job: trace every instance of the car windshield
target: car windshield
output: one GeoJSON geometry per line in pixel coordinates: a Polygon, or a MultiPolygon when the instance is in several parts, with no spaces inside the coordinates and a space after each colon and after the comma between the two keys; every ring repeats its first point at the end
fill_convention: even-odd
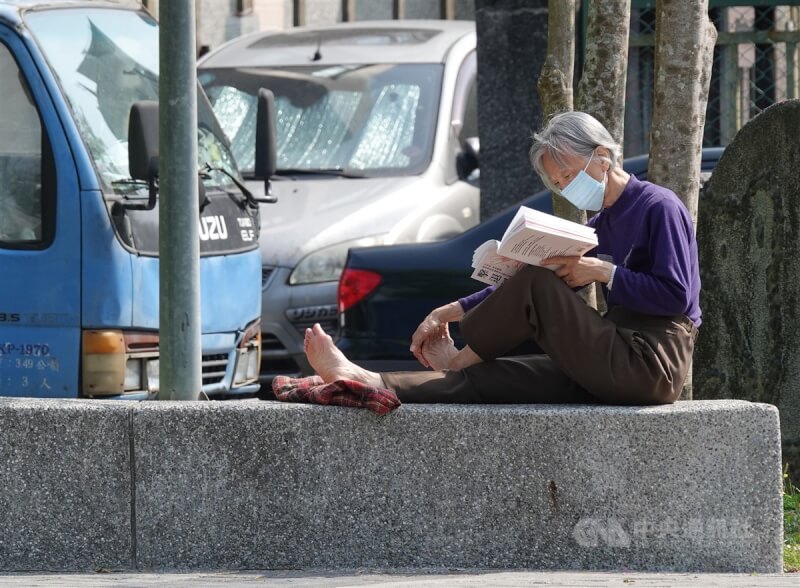
{"type": "MultiPolygon", "coordinates": [[[[63,9],[27,12],[26,21],[58,79],[69,104],[81,136],[92,155],[97,169],[107,188],[118,192],[147,191],[129,180],[127,137],[129,112],[133,102],[158,99],[159,38],[157,24],[145,12],[99,9],[63,9]]],[[[207,163],[238,176],[234,160],[208,102],[200,91],[198,98],[198,163],[202,168],[207,163]]],[[[211,172],[204,180],[207,187],[229,185],[231,179],[219,172],[211,172]]]]}
{"type": "Polygon", "coordinates": [[[254,168],[254,142],[258,90],[263,87],[271,90],[275,96],[278,170],[290,170],[297,173],[321,171],[350,171],[366,176],[419,174],[426,169],[431,157],[442,75],[442,66],[434,64],[407,64],[393,65],[372,64],[332,66],[328,65],[276,68],[202,69],[199,78],[207,93],[217,116],[231,143],[234,155],[244,171],[254,168]]]}

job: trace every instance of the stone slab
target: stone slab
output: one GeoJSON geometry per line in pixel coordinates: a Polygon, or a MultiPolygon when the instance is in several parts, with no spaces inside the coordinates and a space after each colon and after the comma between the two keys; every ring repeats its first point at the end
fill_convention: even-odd
{"type": "Polygon", "coordinates": [[[130,449],[128,432],[130,413],[128,403],[106,403],[95,401],[0,399],[0,544],[0,571],[61,570],[92,571],[98,568],[129,568],[132,564],[130,449]]]}
{"type": "Polygon", "coordinates": [[[800,313],[800,259],[797,255],[800,239],[800,192],[797,187],[797,171],[800,166],[800,100],[785,100],[766,109],[747,123],[726,148],[700,198],[697,232],[701,266],[703,323],[694,356],[694,396],[701,399],[734,398],[775,404],[780,411],[784,452],[794,483],[800,485],[800,313]]]}
{"type": "Polygon", "coordinates": [[[285,569],[504,568],[780,573],[782,566],[781,460],[778,415],[774,406],[732,400],[683,402],[663,407],[405,405],[385,418],[354,409],[268,402],[192,403],[145,403],[134,408],[136,546],[138,569],[285,569]]]}

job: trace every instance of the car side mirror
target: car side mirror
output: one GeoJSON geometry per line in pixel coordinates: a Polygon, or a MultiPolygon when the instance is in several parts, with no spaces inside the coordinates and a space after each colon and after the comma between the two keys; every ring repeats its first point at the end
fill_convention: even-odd
{"type": "Polygon", "coordinates": [[[462,180],[467,178],[472,172],[479,168],[480,142],[478,137],[469,137],[464,140],[461,151],[457,157],[456,166],[458,175],[462,180]]]}
{"type": "Polygon", "coordinates": [[[263,179],[265,184],[265,200],[259,198],[258,202],[274,202],[278,200],[271,193],[270,181],[277,169],[276,156],[277,151],[276,144],[275,106],[273,93],[269,89],[260,88],[258,92],[254,176],[258,179],[263,179]]]}

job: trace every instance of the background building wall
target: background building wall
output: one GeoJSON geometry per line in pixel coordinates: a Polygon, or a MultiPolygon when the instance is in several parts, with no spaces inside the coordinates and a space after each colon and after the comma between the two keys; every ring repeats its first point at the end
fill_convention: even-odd
{"type": "Polygon", "coordinates": [[[280,29],[290,28],[293,24],[293,4],[292,0],[253,0],[253,13],[258,21],[259,30],[280,29]]]}
{"type": "Polygon", "coordinates": [[[397,2],[393,0],[252,0],[252,8],[261,28],[287,28],[293,26],[311,26],[328,25],[347,20],[366,20],[391,19],[397,17],[408,19],[430,19],[449,18],[461,20],[473,20],[475,12],[473,0],[402,0],[397,2]]]}
{"type": "Polygon", "coordinates": [[[235,3],[230,0],[225,1],[215,0],[196,0],[196,9],[197,43],[199,47],[205,46],[209,48],[217,47],[226,41],[226,31],[229,18],[235,10],[235,3]]]}
{"type": "Polygon", "coordinates": [[[305,0],[304,7],[305,25],[310,26],[315,26],[331,24],[341,21],[341,2],[338,0],[305,0]]]}

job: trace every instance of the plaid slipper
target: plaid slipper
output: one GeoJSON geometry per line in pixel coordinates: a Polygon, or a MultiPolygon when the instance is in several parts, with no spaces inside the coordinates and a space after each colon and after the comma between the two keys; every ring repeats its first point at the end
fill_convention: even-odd
{"type": "Polygon", "coordinates": [[[293,378],[285,376],[277,376],[273,379],[272,388],[277,400],[289,402],[304,402],[325,405],[337,405],[358,408],[366,408],[380,415],[385,415],[402,404],[392,390],[370,386],[351,380],[338,380],[327,384],[317,375],[303,378],[293,378]]]}

